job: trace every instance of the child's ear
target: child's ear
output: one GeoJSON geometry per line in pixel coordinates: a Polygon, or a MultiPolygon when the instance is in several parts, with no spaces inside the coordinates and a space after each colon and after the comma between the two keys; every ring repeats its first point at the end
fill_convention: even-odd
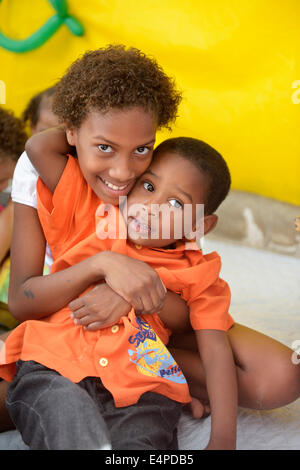
{"type": "Polygon", "coordinates": [[[212,215],[205,216],[204,219],[204,225],[203,230],[204,228],[204,234],[202,235],[206,235],[207,234],[214,229],[218,221],[218,216],[215,214],[210,214],[212,215]]]}
{"type": "Polygon", "coordinates": [[[66,134],[67,140],[70,146],[76,146],[76,132],[74,128],[67,128],[66,130],[66,134]]]}
{"type": "Polygon", "coordinates": [[[206,216],[202,219],[203,223],[203,225],[201,224],[201,230],[197,229],[194,225],[193,230],[193,232],[188,236],[189,241],[192,237],[192,235],[201,238],[205,235],[207,234],[214,229],[218,221],[218,217],[215,213],[210,215],[206,216]]]}

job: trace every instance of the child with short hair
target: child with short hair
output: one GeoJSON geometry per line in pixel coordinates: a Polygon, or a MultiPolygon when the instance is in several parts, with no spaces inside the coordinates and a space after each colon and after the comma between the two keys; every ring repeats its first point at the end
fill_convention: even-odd
{"type": "MultiPolygon", "coordinates": [[[[54,113],[52,108],[53,102],[53,97],[55,90],[55,85],[40,92],[31,98],[22,114],[22,119],[32,136],[42,131],[59,125],[58,117],[54,113]]],[[[34,211],[37,209],[36,190],[36,183],[38,178],[38,174],[28,158],[24,151],[19,159],[16,167],[12,184],[12,201],[23,204],[31,208],[30,210],[34,211]]],[[[46,244],[46,250],[44,264],[44,274],[49,274],[52,262],[53,262],[51,252],[48,244],[46,244]]]]}
{"type": "MultiPolygon", "coordinates": [[[[136,387],[140,381],[169,396],[176,390],[175,400],[187,401],[180,372],[154,331],[166,342],[169,336],[166,324],[175,330],[186,321],[185,312],[173,303],[170,309],[164,306],[164,290],[159,278],[139,259],[141,248],[118,239],[114,248],[95,237],[95,213],[100,201],[117,204],[118,196],[127,194],[143,163],[147,167],[151,158],[135,158],[146,154],[155,132],[149,114],[145,113],[145,102],[134,107],[132,101],[118,101],[112,108],[96,111],[86,94],[87,112],[81,122],[67,128],[68,143],[76,146],[78,161],[60,154],[53,160],[55,144],[51,132],[39,136],[41,143],[31,156],[46,184],[39,183],[41,222],[54,251],[53,274],[42,281],[36,268],[21,286],[29,304],[21,320],[31,317],[12,334],[6,344],[6,364],[1,367],[11,377],[13,364],[22,343],[21,361],[8,400],[11,412],[23,427],[22,412],[11,399],[18,401],[19,390],[28,390],[26,401],[34,400],[44,417],[48,408],[47,428],[56,430],[48,436],[61,449],[69,440],[59,440],[66,429],[49,418],[59,406],[63,404],[55,393],[47,409],[37,397],[39,376],[61,385],[60,392],[65,392],[68,399],[84,388],[97,401],[100,393],[107,401],[107,386],[120,407],[129,399],[138,396],[136,387]],[[101,320],[98,307],[92,310],[95,289],[102,291],[103,306],[112,327],[99,331],[101,320]],[[50,316],[56,305],[63,306],[81,294],[70,306],[76,324],[87,328],[74,328],[68,307],[50,316]],[[66,382],[48,366],[72,378],[79,386],[66,390],[66,382]],[[146,315],[147,324],[130,309],[133,305],[136,312],[149,313],[159,311],[165,325],[161,323],[157,315],[146,315]],[[101,376],[104,387],[98,379],[78,381],[88,372],[92,377],[101,376]],[[124,338],[130,345],[126,355],[122,346],[124,338]],[[107,283],[85,291],[104,278],[107,283]],[[93,243],[105,250],[95,255],[93,243]],[[43,366],[26,360],[41,358],[43,366]],[[129,251],[136,254],[137,261],[128,257],[129,251]],[[116,371],[116,363],[122,369],[122,375],[116,371]],[[117,252],[121,248],[126,246],[126,253],[117,252]],[[37,155],[45,156],[42,162],[37,155]],[[36,380],[31,390],[32,379],[36,380]],[[44,321],[35,320],[44,317],[44,321]]],[[[229,298],[227,285],[218,278],[220,263],[217,255],[203,257],[199,250],[179,250],[169,246],[170,250],[151,249],[151,263],[157,254],[161,268],[160,275],[169,287],[197,304],[194,310],[194,327],[206,333],[197,335],[205,371],[198,355],[179,356],[183,364],[187,356],[190,362],[184,364],[193,389],[201,398],[208,392],[211,403],[213,423],[211,439],[207,448],[235,448],[236,379],[238,383],[238,401],[245,406],[278,406],[299,397],[299,369],[290,365],[290,350],[271,339],[235,324],[228,314],[229,298]],[[203,276],[195,275],[188,290],[178,261],[189,262],[184,267],[201,269],[203,276]],[[281,367],[275,380],[271,368],[278,370],[278,363],[281,367]],[[195,316],[201,309],[204,314],[202,319],[195,316]],[[225,393],[221,395],[220,376],[225,393]],[[233,350],[235,367],[228,340],[233,350]]],[[[187,159],[173,147],[174,153],[154,162],[147,179],[135,185],[155,197],[161,197],[180,209],[182,195],[206,203],[211,177],[205,161],[198,172],[194,163],[186,167],[187,159]],[[164,182],[161,186],[155,181],[149,180],[150,176],[164,182]],[[160,160],[168,166],[160,168],[160,160]]],[[[125,431],[106,409],[105,417],[113,435],[113,448],[136,448],[124,440],[125,431]]],[[[82,447],[93,448],[99,444],[92,437],[90,428],[86,433],[76,433],[80,412],[85,423],[83,409],[73,405],[72,439],[76,441],[80,435],[86,437],[82,447]]],[[[31,446],[43,447],[45,437],[31,428],[22,432],[31,446]]],[[[101,417],[85,394],[89,406],[90,426],[102,433],[101,417]]],[[[178,419],[178,409],[171,400],[162,404],[164,412],[172,410],[173,418],[172,431],[178,419]]],[[[134,219],[129,223],[137,233],[148,228],[144,221],[134,219]]],[[[216,216],[205,212],[206,232],[214,227],[216,216]]],[[[141,424],[137,435],[131,430],[131,441],[139,438],[139,448],[145,448],[141,424]]],[[[133,422],[143,417],[144,413],[135,415],[133,422]]],[[[170,435],[159,448],[170,441],[170,435]]],[[[157,422],[150,429],[155,433],[157,422]]],[[[154,438],[150,448],[158,441],[154,438]]]]}
{"type": "MultiPolygon", "coordinates": [[[[45,231],[55,262],[60,254],[81,242],[94,226],[93,206],[101,201],[117,203],[120,194],[126,195],[150,163],[157,128],[169,125],[175,119],[180,97],[172,80],[168,78],[154,60],[147,57],[138,50],[121,46],[111,46],[86,54],[72,66],[58,86],[55,113],[61,108],[73,130],[69,133],[79,138],[76,144],[77,155],[86,162],[85,171],[93,188],[85,194],[74,193],[73,203],[80,196],[82,204],[78,206],[84,215],[79,230],[69,231],[69,220],[75,214],[75,221],[79,220],[79,211],[64,213],[57,207],[44,227],[28,214],[24,215],[24,207],[16,203],[10,290],[10,308],[22,323],[10,335],[5,345],[5,362],[12,360],[10,345],[28,326],[34,338],[38,338],[31,328],[46,326],[53,332],[59,325],[58,317],[65,318],[66,333],[73,331],[77,337],[78,328],[74,326],[68,308],[62,308],[93,284],[98,284],[103,276],[90,259],[48,276],[41,276],[41,260],[44,249],[45,231]],[[115,147],[114,158],[106,158],[109,141],[115,147]],[[61,226],[51,223],[61,215],[61,226]],[[91,169],[98,165],[97,175],[91,169]],[[61,233],[54,243],[55,234],[61,233]]],[[[111,347],[115,350],[115,332],[109,330],[99,339],[99,333],[87,331],[84,336],[92,348],[96,347],[93,360],[84,360],[81,353],[90,355],[92,349],[83,349],[74,362],[68,360],[64,354],[51,355],[57,348],[58,337],[52,335],[53,346],[41,346],[51,354],[36,370],[35,354],[29,353],[30,360],[19,366],[18,378],[29,382],[29,396],[38,395],[49,377],[52,393],[43,394],[43,425],[46,435],[31,421],[36,414],[16,418],[24,439],[33,448],[99,448],[106,440],[106,430],[99,409],[100,405],[110,430],[113,448],[169,449],[173,444],[175,431],[181,408],[180,403],[190,401],[187,386],[179,368],[174,380],[148,375],[136,379],[137,369],[128,367],[128,352],[119,345],[114,368],[115,380],[111,380],[107,374],[112,368],[113,363],[106,368],[105,355],[111,347]],[[42,373],[43,366],[49,364],[48,358],[54,361],[54,369],[65,372],[66,378],[57,373],[42,373]],[[101,394],[104,400],[101,405],[97,399],[101,394]],[[63,419],[63,424],[57,425],[57,419],[63,419]],[[119,407],[115,408],[111,393],[119,407]],[[29,373],[28,367],[36,372],[29,373]]],[[[139,295],[147,305],[144,310],[150,311],[162,308],[165,297],[172,300],[168,308],[179,303],[166,293],[157,273],[145,264],[129,258],[123,267],[135,266],[135,278],[143,286],[139,295]]],[[[130,305],[105,284],[95,286],[114,312],[128,313],[130,305]]],[[[55,186],[65,168],[65,160],[54,159],[46,180],[56,203],[55,186]],[[58,175],[55,185],[50,185],[58,175]]],[[[141,326],[130,320],[121,328],[123,341],[129,336],[140,334],[141,326]]],[[[166,366],[177,366],[166,349],[166,366]]],[[[164,345],[157,340],[160,348],[164,354],[164,345]]],[[[70,341],[77,347],[79,338],[70,341]]],[[[23,352],[19,357],[26,360],[28,356],[23,352]]],[[[42,401],[36,399],[36,406],[42,405],[42,401]]],[[[51,154],[51,144],[45,156],[51,154]]],[[[119,277],[119,272],[114,272],[113,278],[119,277]]],[[[59,340],[60,346],[68,343],[59,340]]],[[[138,299],[132,294],[133,303],[138,299]]],[[[148,337],[154,336],[150,330],[148,337]]],[[[35,165],[40,173],[39,165],[35,165]]]]}
{"type": "Polygon", "coordinates": [[[22,119],[25,125],[29,127],[31,135],[33,135],[49,128],[55,127],[58,123],[58,118],[54,113],[52,109],[52,103],[53,97],[55,90],[55,85],[38,93],[31,98],[22,114],[22,119]]]}

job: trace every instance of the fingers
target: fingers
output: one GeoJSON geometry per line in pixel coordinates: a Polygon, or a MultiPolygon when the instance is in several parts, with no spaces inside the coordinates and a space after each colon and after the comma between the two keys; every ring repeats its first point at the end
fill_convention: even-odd
{"type": "Polygon", "coordinates": [[[99,319],[99,315],[95,314],[86,313],[83,308],[83,310],[78,315],[71,315],[71,317],[73,316],[73,320],[75,325],[83,327],[85,329],[93,331],[107,327],[114,323],[110,322],[108,317],[102,318],[104,319],[99,319]]]}
{"type": "Polygon", "coordinates": [[[147,314],[151,314],[160,312],[162,309],[164,305],[165,300],[167,291],[160,278],[158,277],[156,284],[155,282],[155,287],[151,290],[149,292],[148,301],[144,302],[144,298],[143,300],[144,306],[145,308],[143,313],[147,314]]]}
{"type": "Polygon", "coordinates": [[[101,324],[103,323],[97,322],[93,322],[89,324],[90,325],[84,326],[85,331],[86,330],[89,331],[96,331],[100,329],[102,329],[105,327],[101,324]]]}
{"type": "Polygon", "coordinates": [[[149,314],[157,313],[161,311],[163,307],[167,291],[160,278],[158,278],[152,289],[151,289],[140,295],[139,300],[140,300],[138,309],[134,306],[136,313],[149,314]],[[142,303],[142,308],[141,306],[142,303]]]}
{"type": "Polygon", "coordinates": [[[83,297],[80,297],[70,302],[68,306],[69,306],[70,310],[75,311],[79,309],[85,305],[85,301],[84,301],[83,297]]]}

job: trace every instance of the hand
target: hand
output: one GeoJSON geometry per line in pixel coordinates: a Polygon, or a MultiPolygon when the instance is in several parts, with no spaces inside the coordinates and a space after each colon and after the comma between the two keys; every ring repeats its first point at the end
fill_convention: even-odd
{"type": "Polygon", "coordinates": [[[129,304],[133,306],[137,313],[148,314],[158,312],[163,308],[166,295],[166,289],[156,271],[147,264],[143,262],[115,252],[102,252],[102,265],[104,277],[107,284],[117,293],[126,300],[129,304]]]}
{"type": "Polygon", "coordinates": [[[76,299],[69,304],[75,323],[83,326],[86,330],[95,331],[112,325],[118,322],[122,316],[127,315],[131,309],[131,305],[115,292],[106,284],[102,283],[93,288],[93,289],[83,296],[76,299]]]}

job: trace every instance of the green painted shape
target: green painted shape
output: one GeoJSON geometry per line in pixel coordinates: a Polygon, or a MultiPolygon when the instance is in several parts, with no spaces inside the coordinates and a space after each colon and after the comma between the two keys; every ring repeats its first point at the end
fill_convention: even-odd
{"type": "Polygon", "coordinates": [[[4,48],[12,52],[21,53],[31,51],[40,47],[55,34],[58,29],[64,24],[67,26],[71,33],[77,36],[82,36],[84,33],[84,29],[77,19],[68,14],[68,9],[67,0],[49,0],[52,6],[57,12],[40,28],[28,38],[20,40],[16,40],[6,37],[0,31],[0,47],[4,48]]]}

